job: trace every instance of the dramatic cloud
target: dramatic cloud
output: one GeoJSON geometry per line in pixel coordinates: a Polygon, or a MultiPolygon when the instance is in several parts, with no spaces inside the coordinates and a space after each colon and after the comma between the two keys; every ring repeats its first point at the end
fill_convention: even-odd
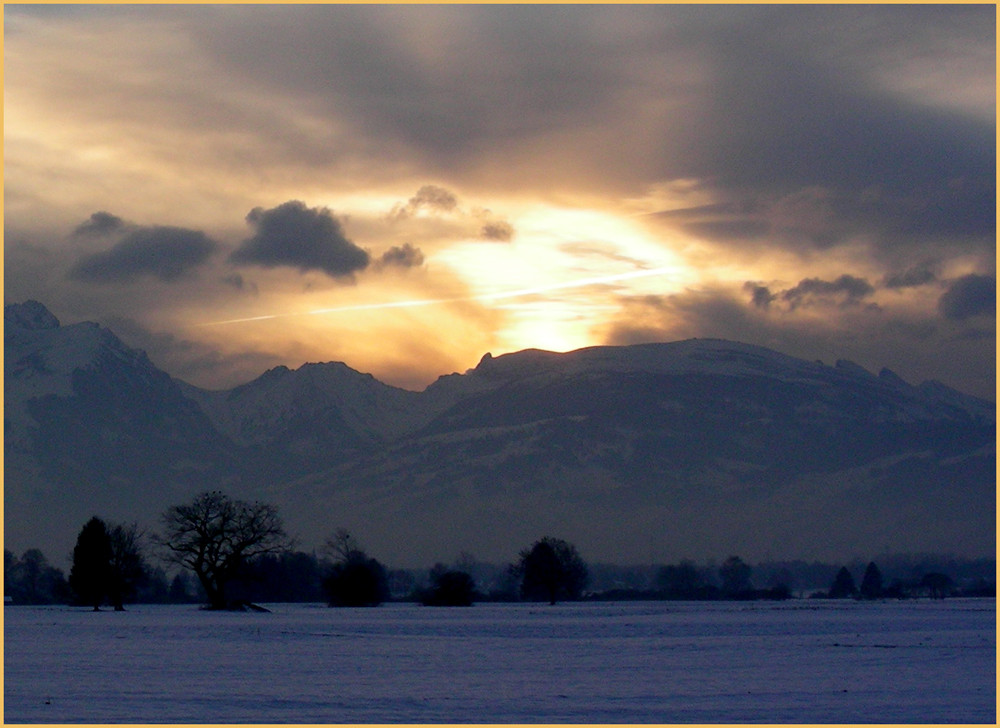
{"type": "Polygon", "coordinates": [[[995,383],[995,337],[980,338],[981,330],[969,331],[941,323],[934,313],[876,311],[867,306],[835,307],[823,311],[824,326],[813,317],[802,317],[786,310],[775,311],[747,304],[735,291],[724,288],[704,287],[673,295],[631,298],[616,323],[605,331],[605,341],[614,344],[630,344],[701,337],[710,337],[753,342],[802,358],[833,363],[839,359],[849,359],[876,373],[886,366],[914,385],[933,378],[949,384],[962,380],[965,391],[990,399],[995,383]]]}
{"type": "Polygon", "coordinates": [[[509,242],[514,237],[514,229],[512,225],[505,221],[496,221],[484,224],[480,234],[483,239],[501,242],[509,242]]]}
{"type": "Polygon", "coordinates": [[[939,310],[945,318],[960,321],[977,316],[995,316],[996,297],[995,278],[991,276],[973,275],[966,275],[953,282],[939,300],[939,310]]]}
{"type": "Polygon", "coordinates": [[[202,232],[175,227],[157,226],[130,230],[120,242],[108,250],[84,256],[77,261],[69,271],[70,278],[81,281],[102,283],[128,282],[144,276],[149,276],[167,282],[176,280],[207,261],[219,246],[202,232]]]}
{"type": "Polygon", "coordinates": [[[402,219],[416,214],[423,210],[439,213],[449,213],[455,210],[458,204],[455,194],[444,188],[434,185],[424,185],[409,199],[405,205],[396,205],[389,215],[390,219],[402,219]]]}
{"type": "MultiPolygon", "coordinates": [[[[809,189],[821,189],[829,209],[838,213],[825,223],[815,217],[818,199],[791,214],[784,225],[791,228],[804,213],[808,224],[791,244],[822,247],[860,232],[868,233],[878,246],[907,247],[917,240],[946,235],[967,239],[991,235],[995,171],[993,121],[880,91],[874,79],[860,83],[857,73],[846,73],[838,50],[857,50],[867,57],[882,53],[896,61],[920,50],[905,39],[904,28],[917,29],[922,34],[942,17],[938,8],[910,8],[898,15],[885,7],[859,13],[832,7],[774,6],[747,9],[732,16],[735,24],[709,38],[715,55],[715,79],[705,96],[708,113],[687,131],[688,152],[682,162],[689,176],[711,180],[726,202],[741,204],[765,203],[809,189]],[[895,23],[879,49],[862,50],[857,39],[891,18],[895,23]],[[823,36],[826,48],[806,49],[823,36]]],[[[991,37],[992,18],[983,33],[975,33],[975,12],[953,14],[941,29],[943,38],[959,32],[991,37]]]]}
{"type": "Polygon", "coordinates": [[[271,209],[255,208],[247,215],[246,221],[257,230],[254,236],[246,240],[230,256],[230,262],[239,265],[253,265],[269,268],[288,266],[304,271],[319,270],[332,277],[343,277],[368,267],[369,255],[346,237],[340,222],[328,208],[309,208],[302,201],[293,200],[271,209]]]}
{"type": "Polygon", "coordinates": [[[401,246],[393,246],[382,254],[377,262],[379,267],[393,266],[403,268],[417,267],[423,264],[424,260],[424,255],[420,250],[409,243],[405,243],[401,246]]]}
{"type": "Polygon", "coordinates": [[[926,285],[934,282],[939,278],[934,266],[929,264],[923,264],[910,267],[901,272],[887,274],[884,278],[883,285],[892,289],[908,288],[926,285]]]}
{"type": "Polygon", "coordinates": [[[995,350],[987,283],[996,277],[996,12],[990,5],[260,5],[8,6],[5,11],[5,271],[8,295],[55,302],[61,318],[76,320],[123,311],[151,330],[175,332],[230,355],[267,348],[289,364],[332,357],[416,385],[433,380],[431,365],[470,367],[488,350],[579,347],[601,342],[609,330],[654,340],[715,334],[811,356],[843,356],[904,371],[906,356],[919,363],[912,371],[993,397],[995,350]],[[203,259],[175,250],[173,266],[154,261],[152,245],[125,241],[150,232],[122,220],[161,220],[181,230],[202,230],[233,255],[203,259]],[[199,270],[169,286],[89,286],[95,280],[169,277],[199,270]],[[302,315],[319,309],[349,312],[321,317],[302,315]],[[244,323],[203,328],[202,322],[222,320],[244,323]]]}
{"type": "Polygon", "coordinates": [[[125,226],[124,221],[119,217],[107,212],[100,211],[92,214],[88,220],[77,227],[74,231],[74,235],[87,236],[103,236],[112,234],[121,231],[125,226]]]}
{"type": "Polygon", "coordinates": [[[799,284],[792,288],[782,292],[781,297],[794,308],[801,305],[808,305],[813,302],[834,299],[840,300],[841,305],[856,305],[864,298],[872,294],[875,290],[866,280],[845,274],[832,281],[828,281],[815,278],[802,280],[799,284]]]}
{"type": "Polygon", "coordinates": [[[750,282],[747,282],[743,288],[751,292],[751,302],[756,307],[766,309],[779,296],[770,291],[770,289],[766,286],[750,282]]]}
{"type": "Polygon", "coordinates": [[[875,292],[875,288],[866,280],[845,274],[832,281],[815,278],[804,279],[795,286],[776,293],[771,291],[769,287],[748,281],[743,288],[751,293],[751,303],[758,308],[767,309],[775,301],[779,299],[787,304],[791,311],[803,306],[850,306],[859,305],[862,300],[875,292]]]}

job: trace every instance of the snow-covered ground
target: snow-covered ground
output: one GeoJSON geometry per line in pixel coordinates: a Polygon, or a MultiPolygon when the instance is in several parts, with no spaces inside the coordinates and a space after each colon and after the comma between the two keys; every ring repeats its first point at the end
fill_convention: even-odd
{"type": "Polygon", "coordinates": [[[272,613],[211,613],[189,606],[132,606],[124,614],[63,607],[7,607],[4,611],[4,720],[9,723],[101,723],[562,722],[789,722],[996,723],[996,629],[994,600],[962,600],[865,603],[808,600],[779,603],[684,603],[478,604],[469,608],[437,608],[393,604],[374,609],[331,609],[318,605],[272,605],[272,613]]]}

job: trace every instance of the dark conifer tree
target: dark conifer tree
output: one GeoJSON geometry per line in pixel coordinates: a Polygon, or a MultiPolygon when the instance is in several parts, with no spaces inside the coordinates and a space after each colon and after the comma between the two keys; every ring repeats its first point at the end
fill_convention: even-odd
{"type": "Polygon", "coordinates": [[[99,611],[100,606],[105,600],[109,593],[111,578],[111,566],[112,552],[111,543],[106,524],[99,518],[95,516],[83,526],[73,551],[73,561],[69,577],[70,587],[82,604],[93,606],[94,611],[99,611]]]}
{"type": "Polygon", "coordinates": [[[852,597],[857,594],[857,588],[852,576],[846,567],[842,567],[838,572],[831,586],[828,594],[830,598],[843,598],[852,597]]]}
{"type": "Polygon", "coordinates": [[[867,566],[863,576],[860,588],[860,594],[863,599],[876,599],[882,596],[883,589],[882,582],[882,576],[880,571],[874,562],[870,562],[867,566]]]}

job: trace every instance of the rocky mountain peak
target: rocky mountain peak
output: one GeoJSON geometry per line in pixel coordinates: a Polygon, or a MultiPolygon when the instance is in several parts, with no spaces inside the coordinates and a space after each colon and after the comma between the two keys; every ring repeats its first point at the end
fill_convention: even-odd
{"type": "Polygon", "coordinates": [[[23,303],[5,304],[4,315],[5,326],[12,326],[30,330],[56,329],[60,327],[60,322],[43,304],[33,300],[29,300],[23,303]]]}
{"type": "Polygon", "coordinates": [[[110,518],[155,522],[162,509],[201,489],[222,487],[241,498],[266,498],[280,506],[291,529],[315,544],[340,524],[364,529],[367,538],[391,550],[385,558],[435,558],[459,548],[502,560],[508,546],[556,531],[591,551],[627,560],[647,552],[654,541],[666,552],[730,554],[730,535],[764,550],[780,539],[791,558],[843,552],[888,540],[924,552],[961,545],[963,553],[978,554],[995,542],[995,406],[933,382],[913,387],[885,369],[877,375],[844,359],[832,367],[740,342],[712,339],[589,348],[563,353],[534,350],[483,356],[476,368],[443,377],[420,393],[397,389],[336,361],[273,368],[256,380],[229,390],[207,391],[178,383],[97,323],[62,325],[40,303],[28,302],[5,309],[5,539],[16,550],[51,542],[66,554],[81,523],[96,510],[110,518]]]}

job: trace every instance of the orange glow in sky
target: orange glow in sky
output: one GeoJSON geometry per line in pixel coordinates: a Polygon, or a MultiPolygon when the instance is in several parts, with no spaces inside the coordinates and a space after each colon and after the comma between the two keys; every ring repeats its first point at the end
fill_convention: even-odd
{"type": "Polygon", "coordinates": [[[421,388],[440,375],[473,367],[484,353],[710,337],[740,340],[811,359],[849,358],[874,371],[887,366],[913,382],[931,378],[986,397],[995,393],[995,14],[991,6],[370,6],[310,5],[160,5],[6,6],[5,11],[5,294],[8,301],[40,300],[65,322],[95,320],[110,326],[173,375],[200,386],[222,388],[248,381],[272,366],[336,360],[399,386],[421,388]]]}

